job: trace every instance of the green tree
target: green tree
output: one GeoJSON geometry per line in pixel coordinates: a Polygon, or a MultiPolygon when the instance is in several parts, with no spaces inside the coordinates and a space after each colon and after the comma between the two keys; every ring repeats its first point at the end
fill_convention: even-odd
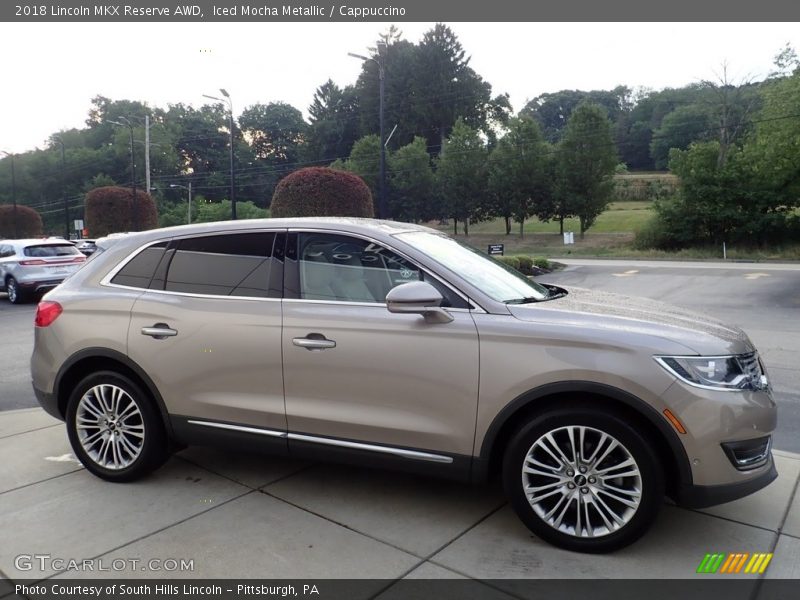
{"type": "Polygon", "coordinates": [[[691,104],[686,106],[680,106],[665,116],[658,129],[654,131],[650,147],[650,153],[656,169],[666,169],[669,161],[669,151],[673,148],[684,150],[693,142],[713,139],[715,132],[713,125],[713,117],[706,105],[691,104]]]}
{"type": "Polygon", "coordinates": [[[488,207],[487,149],[477,130],[466,125],[460,118],[455,124],[450,137],[446,139],[438,164],[436,179],[440,195],[444,202],[444,210],[454,219],[454,233],[457,233],[458,220],[464,223],[464,234],[469,236],[469,222],[477,222],[485,218],[489,212],[488,207]]]}
{"type": "Polygon", "coordinates": [[[529,101],[520,112],[520,116],[529,116],[538,122],[541,127],[544,137],[550,142],[556,142],[560,140],[564,133],[565,128],[573,111],[583,102],[590,102],[603,107],[614,124],[632,109],[633,103],[631,89],[626,86],[618,86],[611,91],[601,90],[584,91],[578,90],[563,90],[556,92],[543,94],[529,101]]]}
{"type": "MultiPolygon", "coordinates": [[[[212,222],[229,220],[231,217],[231,204],[229,200],[223,200],[219,202],[203,202],[201,197],[193,209],[192,222],[212,222]]],[[[257,206],[252,201],[237,201],[237,219],[252,219],[265,218],[269,216],[268,211],[257,206]]]]}
{"type": "Polygon", "coordinates": [[[411,143],[398,149],[388,160],[390,192],[390,215],[396,220],[416,222],[425,221],[441,216],[440,210],[435,204],[435,179],[426,145],[426,139],[416,136],[411,143]]]}
{"type": "Polygon", "coordinates": [[[447,25],[437,24],[433,29],[425,33],[417,48],[416,72],[410,88],[405,94],[412,98],[415,128],[416,132],[425,132],[430,148],[440,148],[459,117],[473,129],[487,130],[487,120],[490,114],[495,115],[504,110],[493,102],[491,85],[487,82],[469,66],[470,60],[454,32],[447,25]]]}
{"type": "Polygon", "coordinates": [[[299,159],[299,148],[305,137],[307,126],[299,110],[284,102],[276,102],[267,104],[256,104],[245,109],[239,119],[239,125],[241,129],[253,148],[256,158],[271,165],[283,165],[289,163],[296,163],[299,159]]]}
{"type": "Polygon", "coordinates": [[[613,177],[618,162],[608,119],[601,107],[587,103],[581,103],[573,112],[567,124],[565,133],[559,148],[558,161],[558,171],[563,195],[570,212],[579,218],[581,238],[607,206],[614,186],[613,177]]]}
{"type": "Polygon", "coordinates": [[[341,89],[330,79],[316,89],[312,103],[308,108],[310,124],[306,133],[307,141],[303,148],[304,161],[327,164],[336,159],[343,159],[348,155],[353,144],[358,139],[359,121],[359,98],[353,86],[347,86],[341,89]]]}
{"type": "Polygon", "coordinates": [[[379,178],[380,168],[380,146],[379,137],[373,134],[362,137],[354,143],[348,159],[335,161],[331,168],[342,170],[355,174],[362,178],[369,188],[374,199],[378,197],[380,184],[379,178]]]}
{"type": "Polygon", "coordinates": [[[524,223],[526,219],[540,211],[551,195],[552,186],[547,164],[550,158],[538,124],[532,119],[527,117],[521,117],[510,120],[507,134],[501,138],[489,156],[488,175],[489,192],[492,199],[492,213],[504,217],[507,236],[511,231],[511,219],[520,224],[520,238],[524,233],[524,223]]]}

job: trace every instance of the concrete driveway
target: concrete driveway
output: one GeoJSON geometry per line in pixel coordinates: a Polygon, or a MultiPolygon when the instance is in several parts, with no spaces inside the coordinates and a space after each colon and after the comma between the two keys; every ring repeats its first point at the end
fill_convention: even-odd
{"type": "MultiPolygon", "coordinates": [[[[181,452],[152,476],[132,484],[108,484],[88,474],[73,458],[63,424],[35,408],[0,411],[0,597],[3,580],[56,582],[63,578],[126,579],[206,578],[320,581],[324,598],[441,598],[638,597],[708,597],[708,583],[732,582],[725,595],[730,598],[793,597],[784,591],[800,589],[800,476],[800,455],[784,451],[800,429],[792,423],[777,446],[778,480],[753,496],[711,509],[687,510],[666,504],[652,531],[634,545],[612,555],[594,556],[561,551],[539,541],[516,519],[497,486],[475,487],[401,474],[196,448],[181,452]],[[697,574],[698,567],[708,553],[774,553],[764,574],[697,574]],[[66,571],[69,561],[92,561],[93,570],[66,571]],[[356,580],[356,588],[345,588],[333,581],[356,580]],[[545,580],[557,580],[557,588],[549,589],[545,580]],[[626,589],[612,587],[627,582],[626,589]]],[[[795,349],[799,343],[800,269],[775,271],[761,267],[680,266],[593,262],[589,267],[572,260],[568,269],[541,280],[655,297],[710,312],[743,325],[763,351],[782,398],[781,419],[798,396],[795,349]]],[[[5,327],[32,319],[32,307],[4,308],[0,325],[25,342],[27,333],[5,327]]],[[[4,379],[22,368],[18,365],[2,371],[4,379]]]]}
{"type": "Polygon", "coordinates": [[[532,597],[525,581],[555,578],[590,579],[735,579],[752,592],[760,579],[800,578],[800,455],[776,452],[779,479],[752,497],[699,512],[666,505],[653,529],[635,545],[611,555],[594,556],[561,551],[540,541],[527,530],[509,508],[497,486],[475,487],[401,474],[194,448],[179,453],[154,475],[132,484],[108,484],[87,473],[73,458],[63,425],[37,408],[0,412],[0,532],[0,575],[15,580],[66,578],[170,578],[355,579],[376,580],[374,588],[364,581],[355,596],[399,593],[397,581],[411,579],[465,579],[485,581],[491,597],[532,597]],[[775,553],[764,575],[696,574],[705,553],[775,553]],[[94,570],[64,572],[69,560],[94,560],[94,570]],[[191,569],[180,570],[180,561],[191,561],[191,569]]]}

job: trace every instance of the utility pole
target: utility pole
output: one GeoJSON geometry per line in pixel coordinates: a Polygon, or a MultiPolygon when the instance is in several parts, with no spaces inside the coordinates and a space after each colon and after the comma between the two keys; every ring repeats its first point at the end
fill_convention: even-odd
{"type": "Polygon", "coordinates": [[[150,161],[150,130],[149,115],[145,115],[145,159],[146,181],[146,193],[150,194],[151,186],[150,161]]]}
{"type": "Polygon", "coordinates": [[[133,127],[129,119],[121,115],[120,119],[125,123],[121,123],[117,121],[110,120],[107,122],[122,126],[126,126],[129,128],[130,138],[131,173],[132,183],[132,207],[134,226],[134,231],[139,231],[139,225],[138,204],[136,192],[136,180],[135,167],[134,148],[133,127]]]}
{"type": "Polygon", "coordinates": [[[232,101],[229,93],[223,88],[218,89],[225,98],[225,101],[218,97],[203,94],[203,97],[222,102],[228,101],[229,110],[230,153],[229,151],[230,162],[230,188],[231,210],[231,217],[233,221],[237,219],[235,188],[234,155],[234,121],[232,101]]]}
{"type": "Polygon", "coordinates": [[[70,240],[69,210],[65,184],[65,144],[61,138],[53,138],[61,147],[61,181],[63,200],[64,217],[65,235],[65,239],[70,240]]]}
{"type": "Polygon", "coordinates": [[[368,57],[353,53],[348,53],[349,56],[360,59],[365,62],[372,61],[376,63],[379,73],[379,130],[380,144],[379,195],[377,215],[379,219],[383,219],[388,217],[386,193],[386,157],[385,150],[388,140],[384,140],[384,106],[385,84],[385,64],[387,52],[387,43],[383,40],[376,41],[377,53],[377,57],[368,57]]]}

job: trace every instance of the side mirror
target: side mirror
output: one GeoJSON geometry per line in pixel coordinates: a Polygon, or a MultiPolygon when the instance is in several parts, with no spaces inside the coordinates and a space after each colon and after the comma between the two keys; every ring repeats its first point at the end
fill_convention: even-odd
{"type": "Polygon", "coordinates": [[[402,284],[390,290],[386,297],[387,311],[394,313],[415,313],[423,315],[428,323],[445,323],[453,321],[453,316],[440,307],[443,297],[432,285],[426,282],[418,281],[402,284]]]}

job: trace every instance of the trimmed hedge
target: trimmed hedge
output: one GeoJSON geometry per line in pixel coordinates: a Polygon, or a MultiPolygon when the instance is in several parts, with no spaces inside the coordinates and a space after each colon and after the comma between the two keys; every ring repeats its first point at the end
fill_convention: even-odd
{"type": "Polygon", "coordinates": [[[525,255],[519,255],[517,256],[493,256],[498,260],[528,276],[542,273],[538,270],[550,271],[553,267],[545,257],[532,257],[525,255]]]}
{"type": "Polygon", "coordinates": [[[520,261],[518,257],[512,256],[497,256],[493,257],[496,258],[507,265],[517,270],[520,270],[520,261]]]}
{"type": "Polygon", "coordinates": [[[275,190],[270,207],[271,217],[339,216],[374,217],[373,199],[369,188],[359,176],[353,174],[324,167],[311,167],[295,171],[280,181],[275,190]]]}
{"type": "Polygon", "coordinates": [[[521,255],[517,257],[519,264],[519,270],[526,275],[530,275],[532,272],[532,268],[534,264],[534,259],[528,256],[521,255]]]}
{"type": "MultiPolygon", "coordinates": [[[[132,189],[115,186],[107,186],[93,189],[87,193],[85,201],[85,215],[86,225],[92,237],[100,237],[112,233],[133,231],[135,227],[133,196],[132,189]]],[[[136,193],[136,211],[138,218],[138,230],[144,230],[158,228],[158,215],[155,203],[150,195],[137,188],[136,193]]]]}
{"type": "Polygon", "coordinates": [[[0,205],[0,238],[23,238],[38,237],[43,235],[43,223],[41,217],[37,211],[27,206],[17,204],[16,211],[16,235],[15,237],[14,214],[14,207],[12,203],[8,205],[0,205]]]}

